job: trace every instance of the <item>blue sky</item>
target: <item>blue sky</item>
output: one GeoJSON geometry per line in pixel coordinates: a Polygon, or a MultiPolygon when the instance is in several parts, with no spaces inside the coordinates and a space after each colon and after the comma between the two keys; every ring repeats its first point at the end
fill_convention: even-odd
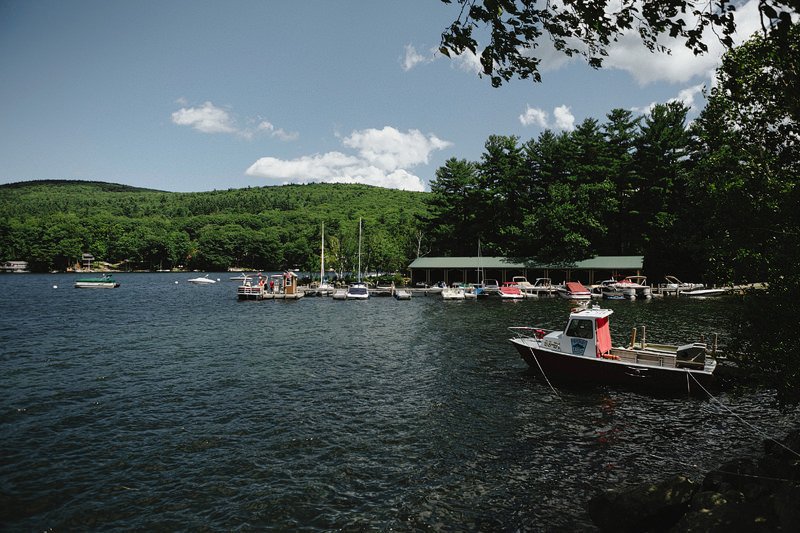
{"type": "MultiPolygon", "coordinates": [[[[273,1],[146,0],[131,2],[101,0],[0,0],[0,183],[40,179],[98,180],[171,191],[202,191],[299,182],[343,181],[414,190],[428,189],[438,167],[451,157],[479,161],[486,139],[492,134],[517,135],[523,141],[537,137],[544,129],[569,130],[586,118],[600,119],[615,107],[645,112],[651,104],[680,98],[697,111],[703,107],[702,87],[710,87],[722,48],[712,43],[712,53],[698,58],[676,45],[671,56],[650,54],[633,36],[624,38],[613,48],[603,70],[592,70],[580,59],[568,60],[544,48],[543,83],[516,80],[498,89],[476,75],[474,58],[447,59],[436,52],[442,30],[458,16],[458,5],[445,5],[437,0],[273,1]]],[[[738,43],[758,27],[752,0],[740,10],[738,43]]]]}

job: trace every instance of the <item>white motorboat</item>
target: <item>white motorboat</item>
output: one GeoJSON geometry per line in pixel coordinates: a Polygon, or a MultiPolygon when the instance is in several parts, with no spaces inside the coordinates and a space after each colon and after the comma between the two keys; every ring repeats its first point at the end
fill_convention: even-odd
{"type": "Polygon", "coordinates": [[[681,291],[679,294],[682,296],[695,297],[707,297],[724,295],[728,292],[726,289],[720,288],[711,288],[707,289],[701,288],[702,289],[697,289],[685,291],[681,291]]]}
{"type": "Polygon", "coordinates": [[[622,280],[617,282],[613,287],[621,291],[626,299],[651,298],[652,296],[651,288],[647,284],[647,278],[644,276],[627,276],[622,280]]]}
{"type": "Polygon", "coordinates": [[[359,299],[364,300],[369,298],[369,291],[366,283],[362,282],[351,283],[348,288],[346,294],[346,299],[359,299]]]}
{"type": "Polygon", "coordinates": [[[189,284],[190,283],[201,285],[212,284],[216,283],[216,281],[210,278],[208,274],[207,274],[203,277],[193,278],[188,280],[189,284]]]}
{"type": "Polygon", "coordinates": [[[443,300],[465,300],[465,292],[463,288],[459,287],[446,287],[442,289],[441,294],[443,300]]]}
{"type": "Polygon", "coordinates": [[[400,300],[410,300],[412,296],[410,292],[404,289],[398,289],[396,290],[395,290],[393,295],[395,299],[400,300]]]}
{"type": "Polygon", "coordinates": [[[676,277],[670,275],[666,275],[665,278],[666,283],[662,287],[669,291],[690,291],[700,289],[704,289],[704,285],[700,283],[683,282],[676,277]]]}
{"type": "Polygon", "coordinates": [[[591,299],[591,293],[581,282],[568,282],[563,286],[559,286],[557,290],[558,294],[563,298],[574,300],[587,300],[591,299]]]}
{"type": "Polygon", "coordinates": [[[522,299],[525,297],[517,283],[513,282],[504,282],[499,290],[501,299],[511,299],[513,300],[522,299]]]}

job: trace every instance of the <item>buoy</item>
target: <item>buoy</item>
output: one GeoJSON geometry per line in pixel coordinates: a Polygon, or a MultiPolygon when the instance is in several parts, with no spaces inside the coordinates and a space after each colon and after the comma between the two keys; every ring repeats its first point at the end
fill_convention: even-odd
{"type": "Polygon", "coordinates": [[[57,289],[59,287],[57,285],[53,285],[53,289],[57,289]]]}
{"type": "Polygon", "coordinates": [[[173,282],[176,284],[178,284],[178,281],[173,282]]]}

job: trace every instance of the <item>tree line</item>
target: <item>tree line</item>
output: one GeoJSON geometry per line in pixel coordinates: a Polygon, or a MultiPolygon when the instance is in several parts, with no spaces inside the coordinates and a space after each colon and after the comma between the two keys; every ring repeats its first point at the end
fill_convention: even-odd
{"type": "Polygon", "coordinates": [[[27,260],[34,271],[64,270],[78,264],[83,252],[123,269],[151,270],[179,268],[210,270],[224,270],[230,267],[270,270],[293,268],[315,272],[320,268],[321,225],[326,224],[326,268],[334,269],[343,276],[357,269],[358,221],[363,218],[362,270],[392,272],[404,269],[417,248],[417,221],[425,209],[422,193],[382,189],[363,185],[337,184],[293,185],[195,193],[173,193],[133,188],[109,183],[68,181],[37,181],[0,186],[0,258],[27,260]]]}

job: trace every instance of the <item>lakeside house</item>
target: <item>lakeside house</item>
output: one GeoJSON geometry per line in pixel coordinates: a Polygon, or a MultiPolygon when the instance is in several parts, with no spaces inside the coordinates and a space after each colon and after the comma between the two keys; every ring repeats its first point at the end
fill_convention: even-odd
{"type": "Polygon", "coordinates": [[[0,267],[0,271],[9,272],[28,272],[28,261],[4,261],[0,267]]]}
{"type": "Polygon", "coordinates": [[[590,285],[613,277],[618,278],[630,275],[641,275],[643,268],[643,256],[600,256],[570,264],[558,265],[541,265],[519,259],[500,257],[479,257],[418,257],[409,266],[412,284],[421,283],[431,284],[442,281],[449,285],[453,283],[477,283],[483,279],[497,279],[501,281],[509,281],[515,276],[524,276],[530,281],[539,278],[550,278],[555,283],[570,281],[578,281],[590,285]]]}

